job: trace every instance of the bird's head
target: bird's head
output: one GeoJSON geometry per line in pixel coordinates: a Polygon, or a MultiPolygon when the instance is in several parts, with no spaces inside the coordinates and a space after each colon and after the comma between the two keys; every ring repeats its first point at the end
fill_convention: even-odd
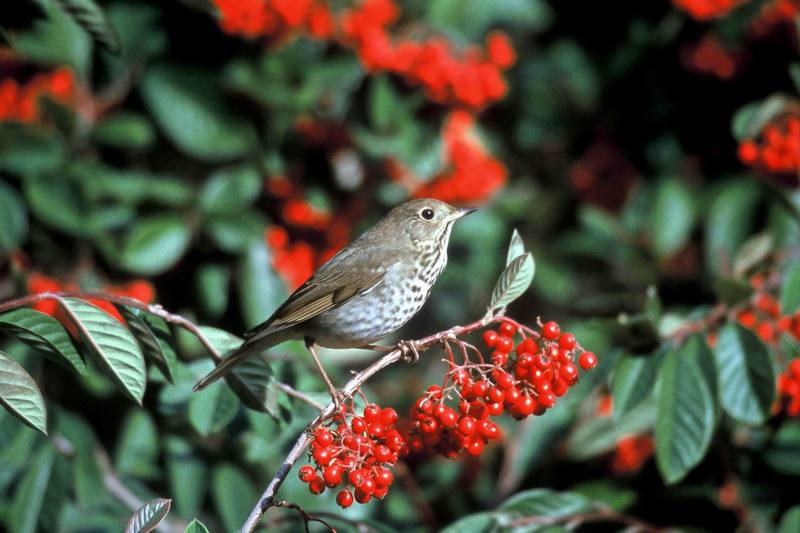
{"type": "Polygon", "coordinates": [[[405,233],[416,246],[424,247],[434,243],[442,246],[446,246],[453,225],[455,221],[470,213],[474,212],[475,208],[457,208],[436,199],[425,198],[408,201],[393,209],[386,217],[385,222],[390,226],[403,228],[405,233]]]}

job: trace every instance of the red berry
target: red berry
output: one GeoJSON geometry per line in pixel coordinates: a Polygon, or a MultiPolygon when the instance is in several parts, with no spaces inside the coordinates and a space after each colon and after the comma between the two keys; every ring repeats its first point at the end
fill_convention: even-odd
{"type": "Polygon", "coordinates": [[[454,426],[457,422],[458,416],[454,410],[448,407],[442,412],[438,415],[438,419],[441,424],[446,427],[450,427],[454,426]]]}
{"type": "Polygon", "coordinates": [[[329,464],[333,458],[333,454],[331,448],[327,447],[322,448],[318,448],[314,451],[312,455],[314,459],[318,465],[325,466],[329,464]]]}
{"type": "Polygon", "coordinates": [[[577,343],[576,339],[574,335],[570,333],[563,333],[559,338],[558,342],[560,348],[567,350],[571,350],[575,347],[577,343]]]}
{"type": "Polygon", "coordinates": [[[527,416],[533,413],[537,406],[536,400],[532,397],[528,395],[521,395],[519,400],[514,404],[518,410],[523,416],[527,416]]]}
{"type": "Polygon", "coordinates": [[[577,366],[572,363],[569,363],[562,365],[559,371],[560,376],[569,384],[575,381],[578,377],[578,371],[577,366]]]}
{"type": "Polygon", "coordinates": [[[539,348],[537,343],[532,337],[528,337],[517,345],[516,351],[517,355],[521,355],[523,353],[527,353],[534,354],[538,352],[539,348]]]}
{"type": "Polygon", "coordinates": [[[589,370],[593,368],[597,363],[597,359],[594,353],[590,352],[583,352],[579,358],[579,363],[582,369],[589,370]]]}
{"type": "Polygon", "coordinates": [[[505,366],[508,361],[508,354],[504,352],[494,351],[491,355],[491,359],[494,364],[499,367],[505,366]]]}
{"type": "Polygon", "coordinates": [[[490,440],[495,439],[499,437],[500,431],[498,426],[494,422],[487,420],[483,420],[479,425],[478,429],[480,434],[484,437],[490,440]]]}
{"type": "Polygon", "coordinates": [[[520,400],[521,394],[518,388],[512,385],[513,386],[505,390],[505,403],[508,405],[514,405],[520,400]]]}
{"type": "Polygon", "coordinates": [[[380,422],[385,426],[389,426],[394,425],[397,421],[398,417],[397,412],[391,407],[382,409],[380,416],[380,422]]]}
{"type": "Polygon", "coordinates": [[[330,445],[333,441],[333,437],[330,432],[330,431],[325,428],[318,428],[315,433],[315,442],[320,446],[325,447],[330,445]]]}
{"type": "Polygon", "coordinates": [[[495,347],[499,336],[497,332],[493,330],[486,330],[483,334],[483,339],[484,343],[487,347],[491,348],[495,347]]]}
{"type": "Polygon", "coordinates": [[[504,390],[510,389],[514,384],[514,379],[511,375],[504,371],[498,371],[496,375],[493,374],[494,380],[498,387],[504,390]]]}
{"type": "Polygon", "coordinates": [[[316,494],[320,494],[325,491],[326,486],[324,480],[319,476],[315,476],[309,483],[309,489],[311,493],[316,494]]]}
{"type": "Polygon", "coordinates": [[[487,410],[491,416],[497,416],[501,415],[504,411],[504,406],[503,402],[492,402],[487,404],[487,410]]]}
{"type": "Polygon", "coordinates": [[[475,419],[469,416],[465,416],[460,419],[458,423],[458,431],[463,435],[467,436],[471,435],[475,432],[476,428],[476,423],[475,419]]]}
{"type": "Polygon", "coordinates": [[[489,401],[493,402],[503,402],[505,398],[505,392],[498,387],[491,387],[487,392],[486,396],[489,401]]]}
{"type": "Polygon", "coordinates": [[[552,383],[552,390],[555,395],[559,397],[564,395],[568,391],[569,385],[565,381],[557,377],[552,383]]]}
{"type": "Polygon", "coordinates": [[[393,480],[393,475],[389,469],[381,467],[376,471],[375,480],[377,487],[387,487],[392,484],[393,480]]]}
{"type": "Polygon", "coordinates": [[[367,423],[373,423],[377,421],[379,417],[381,410],[379,406],[375,404],[370,404],[365,406],[363,414],[364,418],[367,423]]]}
{"type": "Polygon", "coordinates": [[[354,499],[352,493],[346,489],[342,489],[337,495],[336,500],[337,504],[343,508],[347,508],[351,506],[354,499]]]}
{"type": "Polygon", "coordinates": [[[557,323],[553,321],[549,321],[542,326],[542,334],[544,338],[550,340],[554,340],[558,338],[560,334],[560,329],[557,323]]]}
{"type": "Polygon", "coordinates": [[[359,503],[364,504],[370,501],[371,497],[372,497],[371,494],[365,492],[357,488],[355,492],[355,500],[359,503]]]}
{"type": "Polygon", "coordinates": [[[353,432],[359,434],[364,432],[367,428],[366,424],[364,420],[358,417],[354,417],[351,421],[351,428],[353,432]]]}
{"type": "Polygon", "coordinates": [[[512,350],[514,346],[513,342],[509,337],[499,336],[495,346],[496,350],[504,353],[508,353],[512,350]]]}
{"type": "Polygon", "coordinates": [[[539,405],[545,408],[550,408],[555,404],[556,398],[555,394],[551,390],[540,394],[539,393],[538,402],[539,405]]]}
{"type": "Polygon", "coordinates": [[[470,440],[466,447],[466,452],[472,456],[477,456],[481,454],[484,448],[484,443],[483,439],[479,437],[475,437],[470,440]]]}
{"type": "Polygon", "coordinates": [[[314,468],[310,465],[303,465],[299,470],[298,474],[301,481],[308,483],[313,479],[316,474],[314,468]]]}
{"type": "Polygon", "coordinates": [[[324,469],[323,474],[323,478],[326,484],[330,487],[336,486],[342,481],[344,470],[341,466],[337,465],[330,465],[324,469]]]}
{"type": "Polygon", "coordinates": [[[354,470],[350,470],[347,477],[350,484],[356,487],[362,486],[364,480],[364,476],[360,469],[356,469],[354,470]]]}
{"type": "Polygon", "coordinates": [[[483,397],[486,392],[488,388],[488,383],[483,380],[474,383],[471,388],[471,392],[474,396],[478,398],[483,397]]]}
{"type": "Polygon", "coordinates": [[[517,330],[517,326],[510,322],[505,321],[500,324],[499,331],[500,335],[511,338],[516,334],[517,330]]]}

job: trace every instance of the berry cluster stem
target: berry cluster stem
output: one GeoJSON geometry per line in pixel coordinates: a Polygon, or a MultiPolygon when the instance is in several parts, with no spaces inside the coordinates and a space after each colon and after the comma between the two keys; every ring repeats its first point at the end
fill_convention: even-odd
{"type": "MultiPolygon", "coordinates": [[[[275,495],[294,465],[301,456],[311,440],[315,429],[335,412],[336,405],[331,401],[305,428],[265,489],[249,516],[240,530],[241,533],[252,533],[269,508],[277,505],[275,495]]],[[[399,346],[382,357],[363,370],[354,375],[341,391],[346,395],[353,396],[367,380],[384,369],[402,360],[405,353],[399,346]]],[[[456,326],[441,332],[423,338],[415,342],[418,351],[424,351],[450,338],[467,334],[480,329],[492,322],[497,321],[495,317],[489,316],[465,325],[456,326]]]]}

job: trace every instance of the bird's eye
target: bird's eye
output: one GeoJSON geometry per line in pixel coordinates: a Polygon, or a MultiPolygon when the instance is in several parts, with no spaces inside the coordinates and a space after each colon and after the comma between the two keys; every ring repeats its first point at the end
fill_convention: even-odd
{"type": "Polygon", "coordinates": [[[426,208],[421,211],[420,214],[421,217],[426,220],[432,220],[434,217],[434,212],[432,209],[426,208]]]}

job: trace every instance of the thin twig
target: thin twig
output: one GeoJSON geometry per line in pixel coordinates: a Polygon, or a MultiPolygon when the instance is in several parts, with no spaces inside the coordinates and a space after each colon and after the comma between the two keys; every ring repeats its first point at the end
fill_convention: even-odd
{"type": "Polygon", "coordinates": [[[281,500],[273,503],[273,507],[279,507],[296,510],[303,518],[306,533],[309,533],[309,523],[313,521],[321,524],[328,528],[331,533],[336,533],[337,530],[326,521],[305,511],[302,507],[297,504],[281,500]]]}
{"type": "Polygon", "coordinates": [[[289,385],[284,383],[279,382],[275,385],[280,389],[286,394],[306,403],[320,411],[324,409],[324,405],[318,402],[309,396],[302,392],[295,389],[289,385]]]}
{"type": "MultiPolygon", "coordinates": [[[[128,507],[131,512],[135,512],[146,503],[141,500],[123,484],[114,470],[110,459],[106,451],[99,446],[94,449],[94,454],[95,460],[102,473],[103,484],[108,491],[121,502],[128,507]]],[[[155,529],[164,533],[183,533],[186,524],[177,523],[168,518],[164,518],[155,529]]]]}
{"type": "MultiPolygon", "coordinates": [[[[315,419],[310,422],[301,434],[266,488],[241,529],[240,533],[251,533],[269,508],[276,505],[275,495],[293,466],[301,456],[309,442],[315,428],[332,415],[335,409],[335,404],[331,401],[315,419]]],[[[396,348],[360,372],[356,373],[344,387],[342,391],[346,396],[353,396],[360,387],[371,377],[387,367],[392,365],[403,359],[404,353],[403,348],[396,348]]],[[[496,321],[496,317],[488,316],[464,326],[457,326],[429,336],[415,342],[418,351],[424,351],[441,342],[444,338],[460,336],[480,329],[491,323],[496,321]]]]}

